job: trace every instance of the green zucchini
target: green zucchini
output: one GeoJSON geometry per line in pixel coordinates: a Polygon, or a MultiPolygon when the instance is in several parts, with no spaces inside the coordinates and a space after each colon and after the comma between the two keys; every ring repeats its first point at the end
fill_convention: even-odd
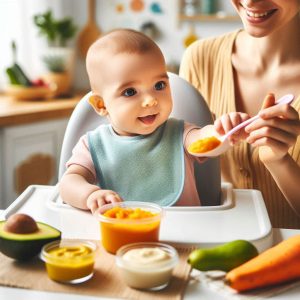
{"type": "Polygon", "coordinates": [[[13,57],[13,62],[14,62],[12,66],[6,69],[6,72],[9,78],[11,84],[26,86],[30,86],[34,85],[32,83],[28,77],[24,72],[21,67],[17,64],[16,59],[16,55],[17,49],[16,44],[13,40],[11,44],[11,45],[13,57]]]}
{"type": "Polygon", "coordinates": [[[16,62],[12,67],[14,73],[17,78],[17,79],[19,83],[20,84],[24,86],[32,86],[32,84],[28,77],[27,76],[21,68],[16,62]]]}
{"type": "Polygon", "coordinates": [[[20,84],[17,77],[16,76],[13,70],[11,69],[13,68],[8,68],[7,67],[6,72],[9,78],[10,82],[10,84],[15,85],[20,85],[20,84]]]}

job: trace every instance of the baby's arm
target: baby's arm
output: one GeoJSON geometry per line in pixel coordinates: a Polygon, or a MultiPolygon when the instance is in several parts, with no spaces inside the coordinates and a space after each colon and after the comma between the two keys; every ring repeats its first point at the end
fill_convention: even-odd
{"type": "Polygon", "coordinates": [[[101,189],[96,185],[94,183],[94,177],[92,173],[87,169],[79,165],[72,164],[67,170],[63,176],[59,184],[59,189],[61,197],[65,202],[75,207],[86,210],[90,209],[93,213],[98,207],[100,207],[107,203],[111,203],[123,201],[122,200],[119,195],[114,192],[110,190],[105,190],[101,189]]]}

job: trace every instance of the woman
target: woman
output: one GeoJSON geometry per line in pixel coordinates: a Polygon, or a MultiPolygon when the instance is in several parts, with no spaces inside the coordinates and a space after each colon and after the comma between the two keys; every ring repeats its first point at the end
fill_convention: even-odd
{"type": "Polygon", "coordinates": [[[250,115],[254,115],[263,107],[262,118],[258,121],[246,127],[247,139],[234,147],[222,156],[221,161],[223,180],[232,182],[235,188],[259,189],[263,195],[273,227],[290,228],[300,228],[300,138],[296,139],[300,133],[300,123],[299,118],[300,102],[300,0],[231,0],[233,5],[238,13],[245,29],[219,37],[196,42],[189,47],[184,55],[180,70],[180,75],[192,83],[202,94],[206,100],[212,112],[218,117],[226,112],[230,114],[216,125],[220,132],[226,132],[242,120],[243,114],[231,113],[241,111],[250,115]],[[262,101],[270,91],[278,98],[286,94],[291,93],[296,95],[292,105],[274,106],[275,97],[271,95],[262,101]]]}

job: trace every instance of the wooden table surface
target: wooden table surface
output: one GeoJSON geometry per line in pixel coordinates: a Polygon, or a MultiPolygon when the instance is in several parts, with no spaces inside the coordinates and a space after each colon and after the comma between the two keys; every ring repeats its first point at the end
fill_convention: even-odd
{"type": "Polygon", "coordinates": [[[86,92],[76,92],[71,97],[65,98],[59,98],[36,100],[29,101],[27,100],[18,100],[4,94],[0,94],[0,127],[25,124],[29,123],[60,118],[69,117],[74,109],[76,105],[86,92]]]}

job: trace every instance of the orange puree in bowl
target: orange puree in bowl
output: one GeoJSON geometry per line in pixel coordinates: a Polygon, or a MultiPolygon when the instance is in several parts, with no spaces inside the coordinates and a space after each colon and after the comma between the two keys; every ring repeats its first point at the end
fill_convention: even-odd
{"type": "Polygon", "coordinates": [[[201,139],[200,139],[196,141],[189,145],[188,150],[189,152],[194,153],[204,153],[213,149],[214,149],[219,146],[221,142],[215,137],[213,136],[205,138],[201,139]]]}
{"type": "Polygon", "coordinates": [[[139,208],[132,209],[132,208],[117,207],[107,210],[103,215],[109,220],[106,222],[102,220],[100,224],[102,243],[104,247],[108,252],[115,253],[122,246],[126,244],[140,242],[152,242],[158,241],[159,237],[160,218],[159,218],[157,213],[153,213],[139,208]]]}
{"type": "Polygon", "coordinates": [[[152,217],[156,215],[158,215],[157,214],[138,208],[133,209],[129,208],[115,207],[114,208],[107,210],[103,215],[110,218],[123,219],[140,219],[152,217]]]}

